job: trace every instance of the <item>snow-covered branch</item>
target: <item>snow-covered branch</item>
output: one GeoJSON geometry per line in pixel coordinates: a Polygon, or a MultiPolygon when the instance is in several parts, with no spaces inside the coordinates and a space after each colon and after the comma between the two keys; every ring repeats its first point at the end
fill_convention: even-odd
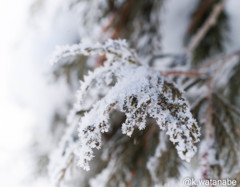
{"type": "Polygon", "coordinates": [[[166,130],[170,140],[175,144],[179,157],[184,160],[189,161],[196,152],[196,147],[194,144],[199,141],[200,131],[198,125],[190,112],[190,108],[183,95],[182,91],[177,88],[175,84],[167,81],[161,76],[159,72],[155,72],[148,67],[140,65],[135,54],[128,48],[126,43],[120,40],[116,41],[109,40],[105,45],[98,44],[94,46],[82,44],[60,48],[52,59],[54,63],[65,57],[71,55],[81,54],[85,55],[100,54],[106,54],[107,59],[103,67],[99,68],[85,76],[80,89],[77,94],[78,99],[75,107],[78,110],[88,110],[80,120],[79,125],[79,135],[80,147],[75,151],[79,158],[79,165],[86,170],[90,169],[88,162],[94,158],[93,149],[95,148],[100,149],[102,142],[102,134],[109,131],[111,125],[109,119],[111,111],[118,110],[124,113],[126,117],[125,121],[122,125],[122,133],[131,136],[135,127],[142,131],[146,125],[146,119],[150,117],[155,119],[161,130],[166,130]]]}

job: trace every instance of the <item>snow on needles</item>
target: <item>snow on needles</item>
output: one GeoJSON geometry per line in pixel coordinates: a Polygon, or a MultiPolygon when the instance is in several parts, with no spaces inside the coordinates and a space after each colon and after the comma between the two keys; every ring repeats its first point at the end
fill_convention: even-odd
{"type": "Polygon", "coordinates": [[[169,137],[170,141],[174,143],[180,158],[184,160],[188,161],[192,158],[196,151],[195,143],[199,141],[200,130],[195,120],[190,112],[190,108],[183,95],[182,91],[179,90],[174,83],[164,80],[157,71],[156,73],[148,67],[140,64],[134,52],[128,48],[127,43],[123,40],[108,40],[104,45],[99,44],[81,43],[77,45],[60,47],[55,53],[51,62],[56,63],[63,58],[76,55],[92,55],[97,54],[106,56],[106,60],[103,67],[97,68],[84,77],[84,81],[81,83],[81,87],[77,93],[77,102],[75,108],[78,111],[85,111],[84,115],[79,122],[79,146],[75,152],[79,158],[78,165],[86,170],[90,170],[89,163],[94,157],[93,148],[100,149],[102,142],[102,133],[110,131],[110,113],[114,110],[118,110],[126,114],[126,119],[122,126],[122,133],[131,136],[135,128],[141,130],[145,130],[146,118],[150,117],[155,119],[158,125],[169,137]]]}

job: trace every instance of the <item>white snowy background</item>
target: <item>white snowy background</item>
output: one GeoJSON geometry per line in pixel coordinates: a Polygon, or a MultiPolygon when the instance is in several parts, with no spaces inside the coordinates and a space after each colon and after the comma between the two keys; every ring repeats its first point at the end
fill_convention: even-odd
{"type": "MultiPolygon", "coordinates": [[[[65,10],[63,0],[53,0],[43,1],[41,12],[37,12],[37,17],[34,11],[30,11],[33,0],[7,0],[9,1],[0,0],[0,21],[1,25],[0,34],[0,185],[8,187],[43,187],[51,186],[46,178],[38,178],[33,175],[33,163],[30,148],[34,130],[32,129],[39,128],[38,136],[51,142],[45,130],[48,126],[54,107],[60,106],[63,98],[67,96],[67,90],[64,83],[60,82],[57,85],[49,84],[48,78],[48,73],[51,68],[47,61],[49,57],[54,50],[56,45],[69,44],[73,43],[78,37],[79,29],[77,26],[77,17],[65,10]]],[[[182,52],[183,48],[182,41],[187,24],[188,18],[194,5],[193,0],[168,0],[165,6],[162,18],[163,51],[177,53],[182,52]]],[[[229,0],[227,3],[227,10],[230,16],[231,32],[231,42],[227,47],[228,51],[240,49],[240,14],[239,10],[240,4],[240,0],[229,0]]]]}

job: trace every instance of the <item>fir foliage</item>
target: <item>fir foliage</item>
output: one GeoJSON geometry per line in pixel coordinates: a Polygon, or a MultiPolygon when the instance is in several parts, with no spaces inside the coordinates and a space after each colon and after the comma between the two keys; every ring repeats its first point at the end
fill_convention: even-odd
{"type": "MultiPolygon", "coordinates": [[[[56,63],[62,58],[81,54],[88,55],[99,54],[101,55],[106,54],[106,61],[103,67],[98,68],[93,72],[89,72],[88,76],[85,76],[78,94],[78,99],[73,111],[89,111],[83,113],[84,116],[79,119],[79,140],[73,143],[67,157],[65,156],[66,152],[62,153],[63,163],[67,164],[62,168],[66,168],[72,160],[73,154],[79,158],[78,165],[86,170],[90,169],[88,162],[92,160],[94,156],[93,148],[100,149],[102,147],[102,133],[106,133],[110,131],[111,124],[110,119],[110,112],[117,110],[125,114],[125,120],[121,127],[122,133],[131,136],[136,126],[140,130],[146,129],[146,122],[149,118],[154,119],[160,128],[168,135],[171,142],[175,145],[179,157],[184,160],[188,161],[192,158],[196,151],[194,143],[198,142],[200,134],[200,130],[190,112],[189,107],[183,96],[183,93],[172,83],[165,80],[161,77],[159,72],[155,72],[139,63],[134,52],[128,48],[127,44],[123,41],[114,41],[110,40],[103,45],[99,44],[95,45],[81,43],[77,45],[61,47],[53,54],[52,62],[56,63]]],[[[165,155],[169,151],[163,150],[164,154],[157,153],[150,159],[149,163],[146,161],[152,177],[159,174],[158,170],[151,168],[162,163],[160,158],[164,159],[165,155]]],[[[123,157],[134,154],[134,146],[129,146],[130,150],[122,153],[123,157]]],[[[139,153],[137,157],[142,158],[140,153],[149,154],[148,152],[142,150],[142,143],[139,151],[137,148],[139,153]]],[[[170,176],[177,176],[177,173],[165,173],[170,176]]],[[[57,182],[62,178],[63,174],[56,178],[57,182]]],[[[159,183],[161,182],[152,178],[153,182],[159,183]]],[[[67,130],[66,136],[72,136],[67,130]]],[[[61,173],[65,173],[65,169],[61,169],[61,173]]],[[[156,152],[161,152],[157,146],[156,152]]],[[[112,163],[110,157],[108,162],[112,163]]],[[[77,124],[73,120],[72,124],[77,124]]],[[[161,140],[159,143],[164,144],[161,140]]],[[[132,170],[131,167],[126,169],[132,170]]],[[[121,182],[127,181],[122,179],[121,182]]],[[[133,177],[132,182],[135,182],[133,177]]]]}

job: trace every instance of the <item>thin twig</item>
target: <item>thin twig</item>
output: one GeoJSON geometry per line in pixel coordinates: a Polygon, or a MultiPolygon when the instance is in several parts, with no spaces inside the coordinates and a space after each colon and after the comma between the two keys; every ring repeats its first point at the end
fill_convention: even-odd
{"type": "Polygon", "coordinates": [[[211,27],[215,25],[218,18],[220,14],[224,8],[224,7],[226,0],[222,0],[224,1],[221,1],[217,4],[215,5],[213,10],[209,17],[208,18],[203,25],[196,34],[191,40],[186,50],[186,54],[191,54],[196,48],[202,40],[211,27]]]}
{"type": "Polygon", "coordinates": [[[74,156],[75,155],[71,154],[70,159],[65,168],[64,168],[60,171],[61,173],[60,177],[56,186],[59,187],[60,187],[60,185],[65,176],[67,169],[70,167],[74,160],[74,156]]]}
{"type": "Polygon", "coordinates": [[[160,74],[165,77],[170,76],[179,76],[194,77],[207,76],[207,74],[196,71],[191,70],[189,71],[172,71],[162,72],[161,70],[160,74]]]}

